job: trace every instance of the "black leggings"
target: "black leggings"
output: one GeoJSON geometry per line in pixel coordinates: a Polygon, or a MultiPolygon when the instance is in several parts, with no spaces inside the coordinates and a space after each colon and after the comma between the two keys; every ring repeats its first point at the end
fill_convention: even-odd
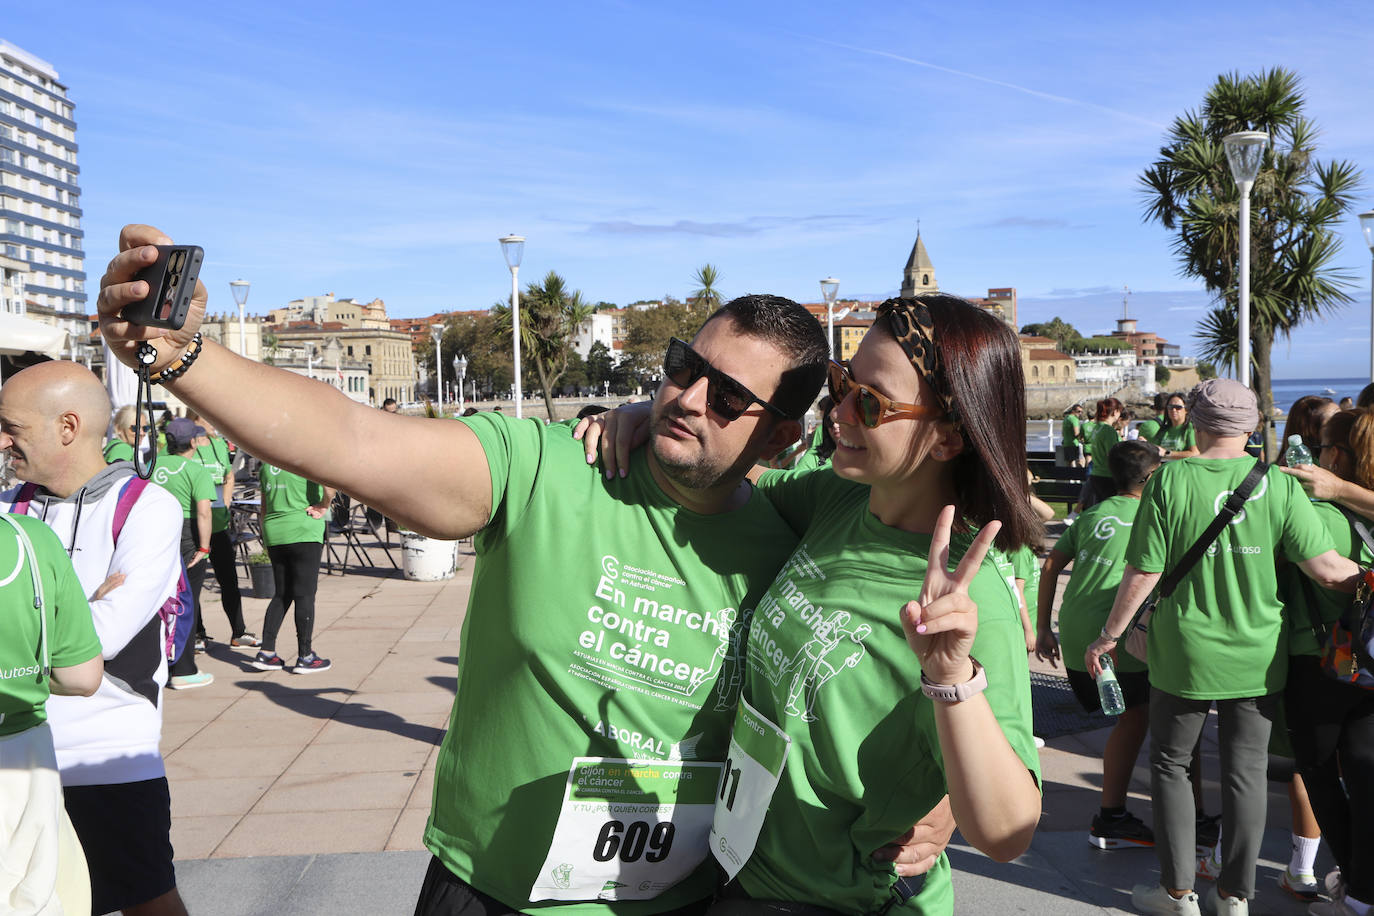
{"type": "Polygon", "coordinates": [[[294,616],[299,656],[309,655],[311,651],[317,583],[323,543],[313,541],[266,547],[272,563],[275,594],[267,608],[262,639],[262,651],[268,653],[275,652],[277,636],[285,616],[288,605],[294,604],[294,616]]]}
{"type": "Polygon", "coordinates": [[[1287,686],[1284,695],[1287,724],[1298,767],[1323,835],[1347,883],[1349,895],[1363,902],[1374,902],[1374,692],[1338,682],[1322,673],[1316,656],[1294,656],[1290,658],[1287,686]]]}
{"type": "Polygon", "coordinates": [[[221,603],[231,626],[231,637],[237,637],[245,634],[246,628],[242,612],[242,603],[234,548],[226,529],[212,533],[209,546],[211,551],[208,559],[220,588],[221,603]]]}

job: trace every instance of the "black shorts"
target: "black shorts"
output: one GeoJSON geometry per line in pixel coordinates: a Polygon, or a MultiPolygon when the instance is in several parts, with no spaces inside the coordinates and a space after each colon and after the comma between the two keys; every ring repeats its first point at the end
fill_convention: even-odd
{"type": "Polygon", "coordinates": [[[122,784],[64,787],[65,806],[85,853],[92,883],[92,912],[101,914],[117,911],[156,899],[176,887],[170,831],[170,798],[167,780],[163,778],[122,784]]]}
{"type": "MultiPolygon", "coordinates": [[[[1129,672],[1117,671],[1117,677],[1122,689],[1124,701],[1127,709],[1148,705],[1150,692],[1150,688],[1147,671],[1129,672]]],[[[1073,693],[1086,712],[1101,708],[1100,699],[1095,680],[1086,672],[1065,667],[1066,673],[1073,693]]]]}
{"type": "MultiPolygon", "coordinates": [[[[415,908],[415,916],[521,916],[520,909],[505,904],[479,891],[453,873],[436,857],[432,855],[415,908]]],[[[709,898],[662,914],[662,916],[703,916],[710,902],[709,898]]]]}

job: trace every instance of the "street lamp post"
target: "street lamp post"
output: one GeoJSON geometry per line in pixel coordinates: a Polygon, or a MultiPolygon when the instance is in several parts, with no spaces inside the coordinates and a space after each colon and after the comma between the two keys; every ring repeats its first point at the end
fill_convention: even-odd
{"type": "Polygon", "coordinates": [[[1370,360],[1370,380],[1374,383],[1374,210],[1359,214],[1359,219],[1366,243],[1371,250],[1371,295],[1370,300],[1371,318],[1370,345],[1371,349],[1370,360]]]}
{"type": "Polygon", "coordinates": [[[1239,225],[1239,262],[1238,269],[1240,286],[1238,330],[1238,355],[1237,378],[1245,386],[1250,387],[1251,373],[1250,359],[1251,349],[1250,318],[1250,193],[1259,170],[1269,135],[1262,131],[1243,131],[1227,135],[1223,140],[1231,172],[1240,192],[1239,225]]]}
{"type": "Polygon", "coordinates": [[[442,416],[443,410],[442,365],[441,358],[441,342],[443,330],[442,325],[433,325],[430,329],[434,344],[434,364],[436,376],[436,394],[438,402],[438,409],[442,416]]]}
{"type": "Polygon", "coordinates": [[[457,398],[457,409],[460,414],[464,411],[464,383],[466,370],[468,362],[465,356],[458,354],[452,361],[457,381],[456,388],[458,393],[457,398]]]}
{"type": "Polygon", "coordinates": [[[838,289],[839,281],[832,277],[820,280],[820,285],[827,312],[827,341],[831,360],[834,358],[834,343],[833,330],[834,308],[838,289]]]}
{"type": "Polygon", "coordinates": [[[250,287],[250,282],[242,279],[230,280],[231,292],[239,310],[239,356],[246,356],[245,335],[245,307],[250,287]]]}
{"type": "Polygon", "coordinates": [[[516,418],[522,417],[521,360],[521,339],[519,317],[518,271],[523,255],[524,237],[512,234],[499,239],[503,254],[511,274],[511,307],[513,338],[514,372],[514,408],[516,418]]]}

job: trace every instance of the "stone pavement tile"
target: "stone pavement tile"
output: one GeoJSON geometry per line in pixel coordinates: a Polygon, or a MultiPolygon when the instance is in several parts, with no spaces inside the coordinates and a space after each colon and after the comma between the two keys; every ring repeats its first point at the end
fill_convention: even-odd
{"type": "MultiPolygon", "coordinates": [[[[215,670],[216,683],[207,688],[191,691],[180,692],[170,691],[164,693],[163,723],[191,722],[205,722],[214,719],[237,701],[238,695],[234,692],[227,691],[220,687],[221,675],[215,670]]],[[[207,666],[201,665],[202,670],[208,670],[207,666]]]]}
{"type": "MultiPolygon", "coordinates": [[[[388,809],[341,810],[255,813],[245,816],[216,849],[213,857],[298,855],[302,853],[371,852],[383,850],[397,819],[397,811],[388,809]]],[[[271,912],[296,912],[284,909],[271,912]]]]}
{"type": "Polygon", "coordinates": [[[403,717],[392,714],[374,716],[361,716],[331,721],[312,739],[311,744],[326,745],[371,742],[388,742],[398,738],[424,746],[434,746],[442,740],[443,731],[447,726],[447,716],[426,716],[403,717]]]}
{"type": "Polygon", "coordinates": [[[242,815],[251,810],[277,778],[275,774],[259,776],[212,777],[185,777],[169,781],[172,811],[178,816],[223,815],[242,815]]]}
{"type": "Polygon", "coordinates": [[[240,820],[241,815],[221,815],[177,816],[172,817],[171,838],[175,860],[208,858],[216,848],[240,820]]]}
{"type": "Polygon", "coordinates": [[[369,741],[346,743],[316,744],[307,748],[284,769],[285,775],[327,774],[405,771],[419,772],[429,757],[432,748],[420,742],[397,737],[390,741],[369,741]]]}
{"type": "MultiPolygon", "coordinates": [[[[188,747],[251,747],[263,740],[263,721],[250,718],[239,720],[225,721],[217,720],[204,727],[182,744],[188,747]]],[[[302,716],[290,722],[290,729],[277,729],[272,732],[273,741],[302,748],[313,739],[324,725],[324,721],[302,716]]],[[[167,753],[168,747],[164,739],[163,752],[167,753]]]]}
{"type": "Polygon", "coordinates": [[[406,802],[406,808],[422,808],[427,810],[431,805],[433,794],[433,789],[436,772],[432,759],[429,764],[420,772],[410,796],[406,802]]]}
{"type": "Polygon", "coordinates": [[[161,733],[160,750],[164,756],[182,746],[190,739],[206,727],[206,722],[188,721],[181,722],[164,722],[161,733]]]}
{"type": "Polygon", "coordinates": [[[408,808],[402,811],[385,846],[388,851],[405,850],[425,850],[423,836],[429,813],[429,804],[421,808],[408,808]]]}
{"type": "Polygon", "coordinates": [[[385,640],[388,644],[397,640],[400,634],[396,632],[408,629],[413,623],[413,617],[357,617],[346,615],[341,617],[322,630],[317,627],[317,635],[322,632],[333,633],[340,631],[357,632],[362,639],[385,640]]]}
{"type": "Polygon", "coordinates": [[[414,715],[428,716],[447,712],[452,704],[452,693],[421,681],[415,686],[427,686],[429,690],[417,691],[373,691],[367,688],[369,682],[365,680],[363,688],[350,697],[345,707],[338,714],[339,718],[369,714],[368,709],[383,709],[407,717],[414,715]]]}
{"type": "Polygon", "coordinates": [[[188,779],[222,777],[277,776],[301,754],[302,749],[269,741],[258,741],[250,745],[235,747],[184,746],[164,755],[170,782],[175,783],[188,779]]]}
{"type": "Polygon", "coordinates": [[[369,809],[387,809],[396,815],[403,807],[419,775],[414,771],[358,772],[350,773],[293,773],[288,770],[260,799],[253,813],[331,811],[357,811],[369,809]]]}

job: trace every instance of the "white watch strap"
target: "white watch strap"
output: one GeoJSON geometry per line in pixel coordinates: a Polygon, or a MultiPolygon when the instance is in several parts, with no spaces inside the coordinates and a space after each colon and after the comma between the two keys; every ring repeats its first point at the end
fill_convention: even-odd
{"type": "Polygon", "coordinates": [[[955,703],[964,701],[985,690],[988,685],[985,669],[976,659],[969,657],[974,666],[974,675],[968,681],[953,685],[937,684],[928,680],[923,672],[920,679],[922,692],[927,698],[940,702],[955,703]]]}

